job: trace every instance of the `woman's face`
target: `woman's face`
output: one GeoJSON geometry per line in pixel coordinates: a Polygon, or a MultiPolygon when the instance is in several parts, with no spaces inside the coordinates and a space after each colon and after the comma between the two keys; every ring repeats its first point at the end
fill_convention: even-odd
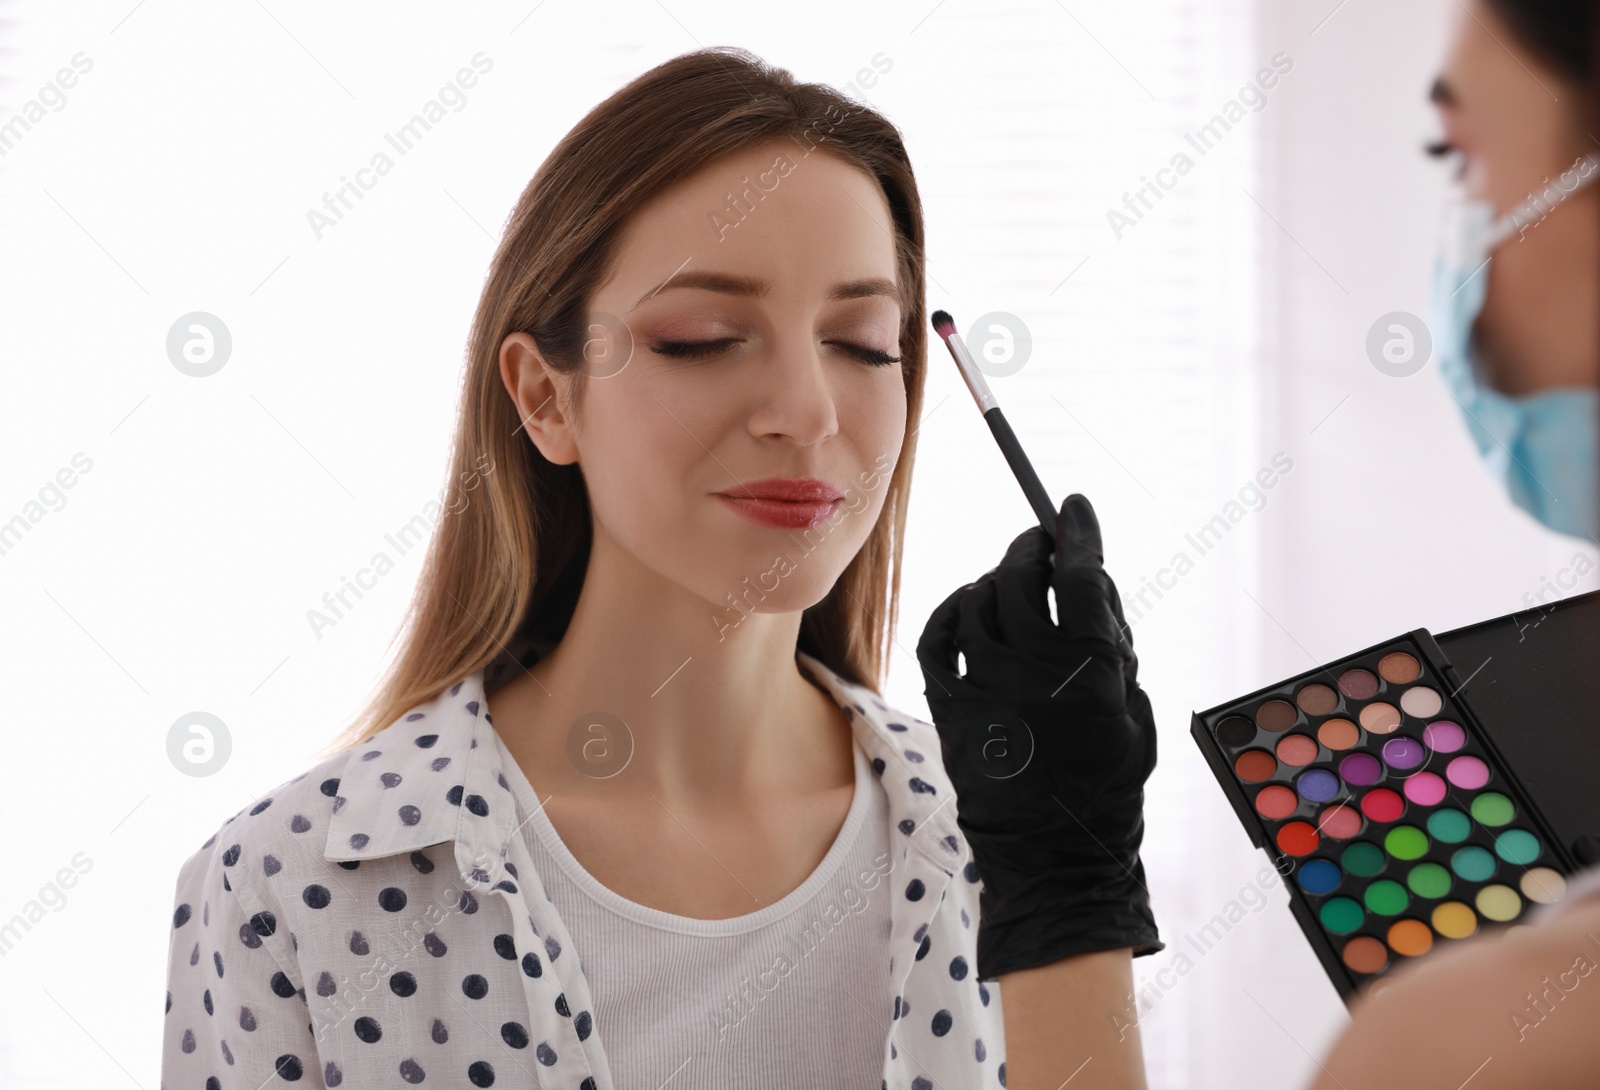
{"type": "MultiPolygon", "coordinates": [[[[1446,142],[1459,152],[1459,177],[1464,196],[1490,201],[1500,217],[1565,173],[1570,181],[1578,157],[1600,150],[1581,124],[1589,93],[1523,46],[1485,0],[1469,0],[1452,8],[1453,23],[1446,55],[1430,96],[1438,111],[1446,142]]],[[[1484,305],[1474,329],[1490,379],[1504,392],[1517,395],[1556,385],[1591,385],[1600,380],[1600,356],[1595,309],[1599,289],[1595,244],[1600,228],[1600,186],[1591,185],[1558,202],[1537,224],[1509,237],[1493,253],[1484,305]]]]}
{"type": "Polygon", "coordinates": [[[1490,199],[1500,214],[1522,201],[1549,177],[1571,168],[1576,157],[1594,148],[1579,122],[1585,101],[1584,89],[1551,70],[1545,62],[1526,50],[1485,0],[1470,0],[1466,6],[1453,8],[1450,40],[1432,95],[1447,141],[1460,151],[1461,181],[1467,196],[1490,199]]]}
{"type": "MultiPolygon", "coordinates": [[[[898,358],[900,318],[892,224],[886,200],[874,178],[827,154],[785,139],[714,161],[641,206],[624,226],[613,274],[592,298],[589,376],[575,426],[554,419],[556,400],[543,406],[528,432],[548,459],[580,465],[596,521],[592,565],[617,548],[654,573],[706,600],[724,623],[736,625],[744,612],[799,611],[822,599],[866,539],[880,513],[906,428],[906,387],[898,358]],[[838,498],[813,525],[800,506],[736,503],[773,478],[819,480],[838,498]],[[771,525],[773,515],[788,516],[788,526],[771,525]]],[[[526,385],[543,367],[525,367],[514,385],[525,420],[549,393],[526,385]]],[[[517,333],[501,348],[503,362],[533,343],[517,333]]]]}

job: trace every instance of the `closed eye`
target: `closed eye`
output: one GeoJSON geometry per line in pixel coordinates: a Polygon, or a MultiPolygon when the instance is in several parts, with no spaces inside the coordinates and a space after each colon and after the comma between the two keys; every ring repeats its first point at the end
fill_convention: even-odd
{"type": "Polygon", "coordinates": [[[871,347],[840,343],[840,347],[853,354],[865,362],[881,366],[902,361],[902,357],[890,355],[885,351],[871,347]]]}
{"type": "MultiPolygon", "coordinates": [[[[653,352],[672,358],[684,358],[688,359],[707,358],[725,350],[733,345],[740,343],[737,338],[701,342],[665,341],[651,347],[653,352]]],[[[843,342],[830,342],[864,362],[878,366],[901,362],[901,357],[890,355],[881,349],[843,342]]]]}
{"type": "Polygon", "coordinates": [[[664,341],[652,347],[652,352],[674,358],[701,358],[715,354],[738,342],[735,338],[714,341],[698,342],[664,341]]]}

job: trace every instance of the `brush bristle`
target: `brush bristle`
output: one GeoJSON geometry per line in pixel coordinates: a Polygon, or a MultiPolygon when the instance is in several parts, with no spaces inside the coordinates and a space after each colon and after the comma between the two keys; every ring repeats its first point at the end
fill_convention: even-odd
{"type": "Polygon", "coordinates": [[[946,310],[935,310],[931,317],[933,326],[937,334],[942,338],[950,337],[955,331],[955,324],[953,318],[946,310]]]}

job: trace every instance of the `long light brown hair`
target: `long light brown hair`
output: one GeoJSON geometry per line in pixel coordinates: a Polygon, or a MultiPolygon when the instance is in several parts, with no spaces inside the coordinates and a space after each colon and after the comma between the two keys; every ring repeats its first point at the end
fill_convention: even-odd
{"type": "MultiPolygon", "coordinates": [[[[522,431],[519,414],[499,375],[498,350],[509,333],[527,332],[554,369],[573,376],[569,409],[581,405],[591,295],[608,277],[621,230],[630,214],[656,193],[725,155],[774,139],[794,141],[793,162],[814,151],[834,155],[878,180],[892,213],[898,281],[905,303],[899,339],[909,422],[920,419],[925,374],[924,235],[920,197],[899,131],[882,115],[824,84],[804,83],[741,48],[717,47],[680,55],[642,74],[591,110],[552,150],[518,199],[492,260],[472,323],[442,520],[436,526],[401,631],[399,652],[362,713],[319,756],[324,757],[358,744],[453,684],[519,647],[555,645],[569,624],[587,567],[592,531],[590,504],[578,466],[549,463],[522,431]]],[[[884,506],[870,535],[824,599],[804,611],[797,645],[847,680],[879,691],[897,617],[902,548],[917,429],[910,427],[886,489],[884,506]]]]}

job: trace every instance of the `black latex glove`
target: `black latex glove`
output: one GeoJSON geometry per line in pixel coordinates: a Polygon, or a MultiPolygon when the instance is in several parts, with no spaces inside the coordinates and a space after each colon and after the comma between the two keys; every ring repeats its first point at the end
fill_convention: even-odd
{"type": "Polygon", "coordinates": [[[1061,504],[1055,541],[1037,524],[1015,538],[998,567],[953,593],[933,611],[917,647],[932,717],[957,799],[958,823],[970,844],[982,886],[978,940],[978,976],[985,980],[1078,954],[1130,947],[1136,956],[1162,950],[1140,861],[1143,785],[1156,761],[1156,735],[1150,703],[1136,681],[1137,662],[1116,589],[1104,569],[1100,529],[1088,499],[1074,493],[1061,504]],[[1059,624],[1051,620],[1046,592],[1054,587],[1059,624]],[[964,656],[967,674],[957,675],[957,651],[964,656]]]}

